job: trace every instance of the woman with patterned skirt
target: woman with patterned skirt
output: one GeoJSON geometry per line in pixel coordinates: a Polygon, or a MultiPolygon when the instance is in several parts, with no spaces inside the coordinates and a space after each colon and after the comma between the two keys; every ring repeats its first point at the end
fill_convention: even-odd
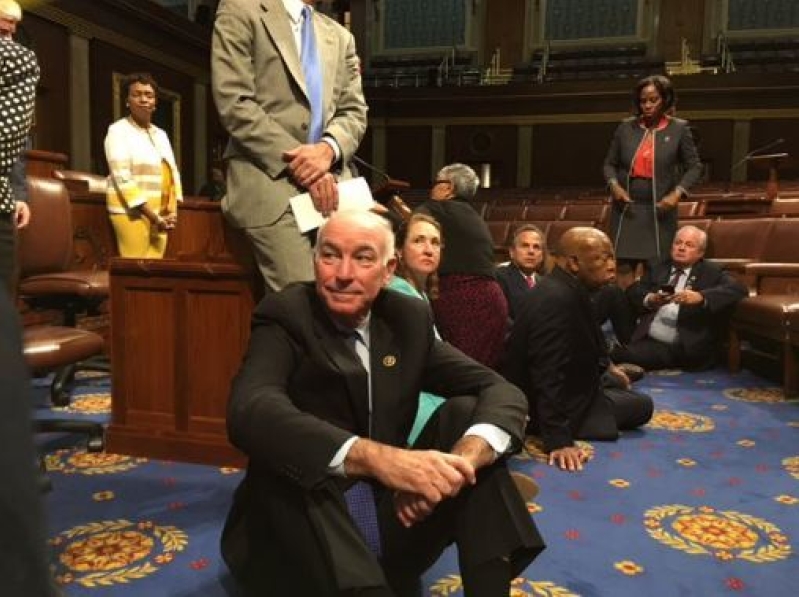
{"type": "Polygon", "coordinates": [[[441,168],[431,190],[431,198],[418,207],[417,211],[431,215],[440,223],[447,247],[443,254],[439,274],[439,297],[432,302],[437,327],[443,338],[471,357],[489,367],[495,368],[501,360],[508,321],[508,305],[501,288],[496,279],[492,237],[486,223],[469,202],[475,196],[479,181],[475,172],[467,165],[455,163],[441,168]]]}

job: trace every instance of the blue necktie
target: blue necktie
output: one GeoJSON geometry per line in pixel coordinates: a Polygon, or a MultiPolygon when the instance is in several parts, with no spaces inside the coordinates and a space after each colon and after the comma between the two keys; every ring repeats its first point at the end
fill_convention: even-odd
{"type": "MultiPolygon", "coordinates": [[[[361,533],[367,545],[379,558],[381,554],[381,546],[374,492],[371,485],[364,481],[358,481],[347,490],[344,494],[348,509],[357,527],[361,533]]],[[[366,370],[368,379],[370,373],[369,350],[358,331],[353,331],[347,338],[348,343],[366,370]]],[[[370,429],[371,427],[371,406],[370,408],[370,429]]],[[[371,388],[369,391],[371,404],[371,388]]]]}
{"type": "Polygon", "coordinates": [[[306,4],[302,9],[303,17],[301,43],[301,57],[302,65],[310,107],[311,118],[307,139],[309,143],[315,143],[321,139],[323,131],[323,76],[316,43],[312,18],[312,9],[306,4]]]}

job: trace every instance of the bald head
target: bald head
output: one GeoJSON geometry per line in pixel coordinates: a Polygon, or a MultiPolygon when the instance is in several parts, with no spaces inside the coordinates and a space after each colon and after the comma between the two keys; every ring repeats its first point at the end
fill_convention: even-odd
{"type": "Polygon", "coordinates": [[[557,262],[560,267],[573,275],[583,283],[587,288],[592,289],[612,282],[615,278],[615,271],[616,267],[612,244],[606,234],[597,229],[588,227],[574,227],[565,232],[558,243],[557,254],[557,262]]]}

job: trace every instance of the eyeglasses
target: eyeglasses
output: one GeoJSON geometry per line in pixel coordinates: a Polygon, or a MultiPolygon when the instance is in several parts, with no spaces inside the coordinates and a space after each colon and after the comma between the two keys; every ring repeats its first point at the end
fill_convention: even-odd
{"type": "Polygon", "coordinates": [[[434,181],[432,186],[436,186],[440,184],[451,184],[451,181],[446,179],[438,179],[434,181]]]}

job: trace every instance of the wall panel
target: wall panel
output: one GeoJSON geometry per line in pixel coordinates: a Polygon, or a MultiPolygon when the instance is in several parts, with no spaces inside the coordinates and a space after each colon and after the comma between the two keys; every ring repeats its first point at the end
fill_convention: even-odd
{"type": "Polygon", "coordinates": [[[34,147],[67,154],[70,150],[70,134],[69,61],[70,57],[69,44],[69,33],[66,27],[42,18],[34,14],[26,14],[23,21],[24,35],[30,42],[32,48],[35,52],[41,69],[41,78],[37,89],[34,136],[34,147]]]}
{"type": "Polygon", "coordinates": [[[518,144],[518,136],[517,127],[511,125],[497,126],[448,126],[446,130],[446,143],[445,147],[446,163],[463,162],[472,166],[480,174],[479,164],[487,163],[491,165],[491,186],[512,187],[517,186],[516,167],[518,144]]]}
{"type": "Polygon", "coordinates": [[[407,127],[388,127],[386,133],[386,171],[391,173],[394,178],[410,182],[413,187],[426,188],[431,184],[432,133],[432,126],[411,126],[407,127]]]}
{"type": "MultiPolygon", "coordinates": [[[[188,75],[101,41],[93,40],[90,52],[91,68],[91,95],[93,100],[92,149],[92,170],[103,174],[108,173],[103,146],[108,126],[113,122],[113,73],[126,74],[139,71],[150,72],[155,78],[159,85],[181,96],[181,161],[179,165],[182,179],[185,185],[184,193],[188,195],[193,194],[194,166],[193,153],[194,133],[193,78],[188,75]]],[[[177,140],[172,138],[173,147],[177,144],[177,140]]]]}

